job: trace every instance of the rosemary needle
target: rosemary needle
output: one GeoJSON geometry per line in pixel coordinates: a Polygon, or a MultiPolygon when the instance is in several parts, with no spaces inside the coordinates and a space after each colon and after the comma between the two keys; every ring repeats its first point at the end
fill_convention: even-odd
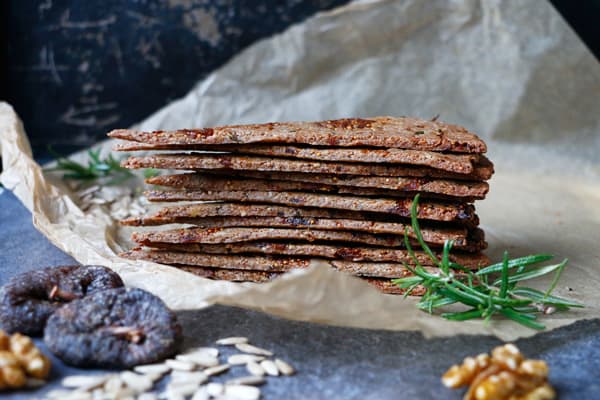
{"type": "Polygon", "coordinates": [[[411,223],[413,231],[421,248],[439,269],[438,273],[427,272],[419,262],[408,238],[408,230],[405,231],[404,242],[408,252],[414,262],[415,266],[404,265],[414,275],[393,280],[401,289],[406,289],[405,296],[409,295],[417,287],[423,287],[426,291],[416,306],[431,313],[439,308],[458,303],[468,307],[464,311],[442,313],[441,316],[449,320],[460,321],[475,319],[490,320],[493,315],[501,315],[513,321],[533,329],[545,329],[544,325],[536,321],[539,314],[544,314],[553,309],[559,311],[567,310],[571,307],[585,307],[581,303],[551,295],[567,263],[566,259],[559,264],[549,265],[539,265],[554,257],[545,253],[510,259],[505,251],[502,261],[475,272],[450,260],[452,241],[446,241],[443,246],[441,259],[436,256],[423,239],[417,217],[417,209],[420,195],[416,195],[413,201],[411,211],[411,223]],[[519,285],[524,281],[540,277],[551,273],[555,273],[551,285],[545,292],[519,285]]]}

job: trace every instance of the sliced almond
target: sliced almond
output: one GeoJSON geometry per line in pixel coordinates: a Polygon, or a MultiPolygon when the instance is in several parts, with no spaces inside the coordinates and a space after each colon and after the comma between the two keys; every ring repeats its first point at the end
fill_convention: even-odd
{"type": "Polygon", "coordinates": [[[228,364],[236,365],[245,364],[252,361],[257,362],[264,360],[266,358],[263,356],[261,356],[249,354],[237,354],[230,356],[228,359],[228,364]]]}
{"type": "Polygon", "coordinates": [[[158,374],[163,375],[170,371],[171,369],[170,367],[163,363],[159,363],[161,364],[153,364],[141,365],[134,367],[134,371],[138,373],[145,374],[158,374]]]}
{"type": "Polygon", "coordinates": [[[235,345],[236,348],[241,351],[245,353],[260,355],[268,356],[272,356],[274,354],[270,351],[247,343],[240,343],[235,345]]]}
{"type": "Polygon", "coordinates": [[[170,359],[165,361],[165,364],[169,367],[174,370],[185,371],[191,371],[196,369],[196,364],[188,361],[185,361],[170,359]]]}
{"type": "Polygon", "coordinates": [[[251,361],[246,364],[246,368],[250,374],[254,375],[255,376],[262,376],[266,375],[264,370],[257,362],[251,361]]]}
{"type": "Polygon", "coordinates": [[[234,345],[248,342],[248,339],[245,337],[225,337],[227,338],[222,338],[216,341],[216,344],[221,345],[234,345]]]}
{"type": "Polygon", "coordinates": [[[259,400],[261,393],[259,389],[253,386],[245,385],[225,385],[224,392],[225,396],[231,397],[242,400],[259,400]]]}
{"type": "Polygon", "coordinates": [[[274,361],[278,369],[281,373],[282,374],[288,376],[292,375],[295,373],[295,369],[288,363],[280,359],[276,358],[274,361]]]}
{"type": "Polygon", "coordinates": [[[265,379],[263,377],[250,375],[251,376],[245,376],[231,379],[227,381],[226,380],[226,385],[251,385],[255,386],[257,385],[261,385],[265,383],[265,379]]]}
{"type": "Polygon", "coordinates": [[[211,376],[218,375],[228,370],[229,370],[230,366],[229,364],[221,364],[223,365],[219,365],[212,367],[207,368],[202,371],[202,372],[208,376],[211,376]]]}
{"type": "Polygon", "coordinates": [[[74,375],[63,378],[62,382],[62,386],[69,388],[75,388],[86,391],[91,390],[104,384],[110,377],[110,375],[93,375],[89,376],[83,375],[74,375]]]}
{"type": "Polygon", "coordinates": [[[276,364],[271,360],[264,360],[260,362],[260,366],[264,369],[267,374],[273,376],[278,376],[279,374],[279,370],[276,364]]]}

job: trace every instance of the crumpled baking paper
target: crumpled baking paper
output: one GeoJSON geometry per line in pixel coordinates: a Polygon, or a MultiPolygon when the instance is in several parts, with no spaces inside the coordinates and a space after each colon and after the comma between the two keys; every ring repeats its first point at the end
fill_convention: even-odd
{"type": "MultiPolygon", "coordinates": [[[[187,96],[168,105],[135,127],[146,130],[210,126],[222,124],[294,120],[314,120],[349,116],[408,115],[430,118],[439,113],[443,121],[462,124],[486,139],[496,171],[488,198],[476,204],[490,247],[487,254],[498,260],[506,248],[512,257],[545,251],[570,260],[555,293],[586,303],[588,308],[545,316],[542,321],[551,329],[580,319],[600,317],[600,155],[600,65],[548,2],[453,1],[437,2],[379,0],[354,3],[316,16],[278,35],[253,45],[196,85],[187,96]]],[[[415,299],[384,295],[359,280],[320,265],[291,272],[267,284],[215,282],[157,263],[120,259],[115,253],[127,247],[128,228],[120,227],[100,205],[82,212],[72,192],[55,176],[49,176],[32,160],[30,148],[21,122],[7,103],[0,104],[0,145],[4,170],[0,181],[19,198],[32,213],[34,225],[56,245],[82,263],[106,264],[121,274],[127,284],[150,290],[175,309],[203,308],[215,302],[265,311],[282,317],[354,327],[421,331],[426,337],[459,334],[493,334],[507,341],[536,332],[505,320],[452,322],[416,310],[415,299]]],[[[112,141],[97,145],[109,152],[112,141]]],[[[536,283],[547,288],[549,278],[536,283]]]]}

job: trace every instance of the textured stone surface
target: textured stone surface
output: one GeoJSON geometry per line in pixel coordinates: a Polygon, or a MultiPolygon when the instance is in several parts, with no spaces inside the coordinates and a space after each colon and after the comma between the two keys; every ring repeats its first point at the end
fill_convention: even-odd
{"type": "MultiPolygon", "coordinates": [[[[500,342],[492,337],[474,336],[458,336],[450,338],[426,340],[419,333],[378,331],[343,328],[285,320],[257,312],[222,306],[217,306],[202,310],[179,312],[179,316],[184,329],[185,347],[211,345],[217,338],[235,335],[248,336],[253,344],[273,350],[277,356],[291,363],[299,372],[293,377],[269,377],[262,389],[264,399],[459,399],[462,393],[450,391],[442,387],[439,378],[446,368],[468,355],[488,351],[500,342]]],[[[600,320],[580,321],[573,325],[516,342],[526,356],[546,359],[551,369],[551,381],[559,391],[560,399],[594,399],[600,396],[600,320]]],[[[29,214],[10,193],[4,192],[0,197],[1,244],[0,261],[0,284],[19,271],[43,266],[67,263],[73,261],[50,244],[32,227],[29,214]]],[[[45,391],[58,386],[61,377],[82,372],[53,359],[52,384],[37,392],[21,392],[2,396],[7,399],[41,398],[45,391]]],[[[234,367],[231,372],[214,380],[219,381],[246,374],[244,367],[234,367]]],[[[101,371],[91,370],[83,373],[93,374],[101,371]]],[[[224,355],[230,354],[232,350],[223,350],[224,355]]]]}

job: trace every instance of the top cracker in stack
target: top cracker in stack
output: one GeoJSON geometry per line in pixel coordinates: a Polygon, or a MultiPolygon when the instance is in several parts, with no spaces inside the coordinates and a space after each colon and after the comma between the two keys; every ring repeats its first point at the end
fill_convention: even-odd
{"type": "MultiPolygon", "coordinates": [[[[418,215],[425,241],[439,252],[446,240],[454,240],[454,260],[475,270],[489,261],[481,252],[487,246],[472,202],[485,197],[489,188],[486,181],[493,175],[493,165],[484,155],[487,146],[476,135],[459,126],[412,118],[375,117],[367,119],[345,119],[316,122],[275,123],[170,131],[142,132],[116,129],[109,136],[127,141],[116,145],[118,151],[168,151],[131,157],[123,163],[127,168],[151,168],[187,171],[147,179],[147,183],[168,188],[146,191],[149,201],[182,203],[166,206],[155,213],[122,221],[124,225],[145,226],[188,224],[185,228],[133,233],[133,240],[141,246],[123,254],[127,258],[150,260],[179,267],[203,276],[240,281],[265,281],[293,268],[305,268],[311,259],[320,257],[336,269],[357,275],[389,293],[399,292],[389,279],[410,275],[402,263],[413,263],[404,246],[403,237],[406,227],[413,240],[409,219],[413,196],[421,194],[418,215]]],[[[424,253],[416,252],[422,265],[433,268],[433,263],[424,253]]]]}

